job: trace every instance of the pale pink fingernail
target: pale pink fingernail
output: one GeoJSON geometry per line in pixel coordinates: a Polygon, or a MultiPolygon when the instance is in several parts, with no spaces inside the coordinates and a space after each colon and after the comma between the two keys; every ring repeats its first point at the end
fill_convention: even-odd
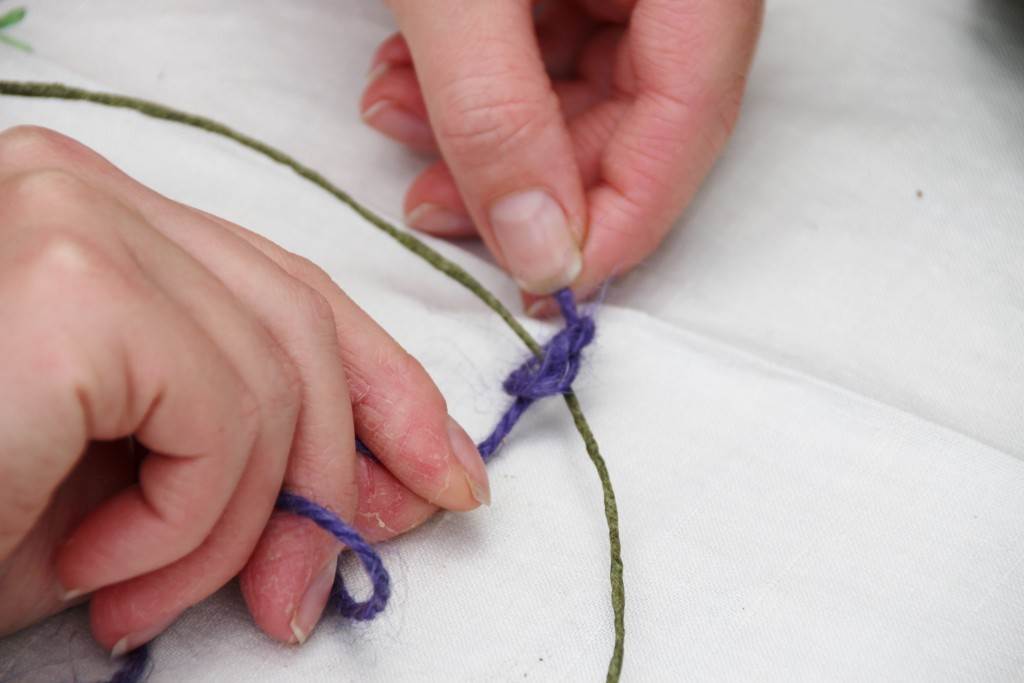
{"type": "Polygon", "coordinates": [[[173,617],[162,620],[154,626],[131,633],[119,639],[112,649],[110,655],[113,660],[147,643],[155,638],[168,628],[177,618],[178,614],[173,617]]]}
{"type": "Polygon", "coordinates": [[[318,622],[326,605],[336,577],[337,565],[337,556],[333,556],[310,583],[291,620],[290,627],[298,643],[304,643],[318,622]]]}
{"type": "Polygon", "coordinates": [[[484,463],[478,450],[472,440],[459,424],[448,416],[447,427],[452,452],[464,470],[470,490],[475,500],[484,505],[490,505],[491,499],[488,477],[484,463]]]}
{"type": "Polygon", "coordinates": [[[405,221],[409,226],[425,232],[441,235],[463,235],[474,226],[469,216],[464,213],[452,211],[441,206],[430,203],[423,203],[416,207],[406,215],[405,221]]]}
{"type": "Polygon", "coordinates": [[[59,596],[62,602],[70,602],[85,595],[88,591],[81,589],[73,589],[67,590],[58,585],[58,590],[59,596]]]}
{"type": "Polygon", "coordinates": [[[582,268],[581,253],[562,207],[548,192],[540,189],[533,189],[505,196],[491,205],[489,217],[493,233],[511,274],[525,291],[535,294],[548,294],[573,282],[582,268]]]}
{"type": "Polygon", "coordinates": [[[362,112],[362,118],[369,125],[388,136],[409,144],[424,146],[432,142],[432,133],[430,128],[424,120],[397,106],[394,102],[385,99],[377,101],[362,112]]]}

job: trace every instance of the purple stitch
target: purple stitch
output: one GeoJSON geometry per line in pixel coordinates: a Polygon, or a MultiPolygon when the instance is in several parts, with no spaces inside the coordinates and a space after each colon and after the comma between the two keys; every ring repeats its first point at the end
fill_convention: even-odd
{"type": "MultiPolygon", "coordinates": [[[[580,367],[582,351],[593,341],[596,331],[594,321],[589,314],[579,314],[572,291],[564,289],[554,294],[565,321],[565,327],[543,346],[541,355],[532,357],[512,372],[502,384],[504,391],[516,399],[501,417],[490,435],[477,445],[484,462],[490,462],[505,439],[528,408],[539,398],[568,393],[580,367]]],[[[357,555],[374,587],[370,598],[362,602],[356,601],[348,591],[339,571],[328,603],[343,616],[358,620],[371,620],[385,608],[390,595],[390,577],[379,555],[359,534],[354,528],[328,509],[297,494],[281,492],[276,503],[277,509],[306,517],[332,535],[357,555]]],[[[138,683],[146,672],[147,654],[144,646],[128,655],[125,665],[109,683],[138,683]]],[[[375,461],[380,462],[362,441],[357,438],[355,447],[358,453],[375,461]]]]}
{"type": "Polygon", "coordinates": [[[595,335],[595,323],[590,315],[579,315],[571,290],[563,289],[555,295],[566,323],[565,327],[543,346],[543,355],[531,357],[507,377],[502,386],[505,391],[516,399],[503,415],[490,435],[477,446],[485,462],[493,458],[499,446],[525,412],[537,399],[568,393],[578,373],[583,349],[592,342],[595,335]]]}

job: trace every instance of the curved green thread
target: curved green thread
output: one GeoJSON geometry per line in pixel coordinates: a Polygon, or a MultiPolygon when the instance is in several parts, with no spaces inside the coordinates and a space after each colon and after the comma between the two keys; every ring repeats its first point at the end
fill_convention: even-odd
{"type": "MultiPolygon", "coordinates": [[[[541,347],[500,301],[468,272],[411,234],[399,229],[358,202],[351,195],[334,185],[321,174],[278,149],[211,119],[177,110],[151,101],[115,94],[95,92],[54,83],[0,81],[0,95],[85,101],[117,108],[131,109],[150,117],[183,124],[225,137],[253,150],[288,168],[341,201],[370,223],[387,234],[407,249],[467,289],[498,315],[529,349],[535,355],[541,355],[541,347]]],[[[585,445],[587,453],[597,472],[601,485],[610,546],[610,579],[615,637],[613,652],[609,662],[606,679],[610,683],[619,680],[624,656],[624,615],[625,597],[617,505],[610,476],[596,440],[575,394],[569,393],[564,397],[575,426],[585,445]]]]}

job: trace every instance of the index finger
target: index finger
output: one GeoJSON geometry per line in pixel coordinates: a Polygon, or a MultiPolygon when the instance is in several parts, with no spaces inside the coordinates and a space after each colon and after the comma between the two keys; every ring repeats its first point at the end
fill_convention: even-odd
{"type": "Polygon", "coordinates": [[[622,72],[615,87],[625,87],[633,99],[601,154],[599,182],[588,191],[589,231],[583,251],[583,269],[572,289],[583,296],[593,292],[609,277],[631,268],[655,250],[696,192],[724,146],[736,122],[759,29],[763,4],[760,0],[730,0],[706,3],[695,0],[641,0],[634,10],[627,32],[629,67],[622,72]]]}

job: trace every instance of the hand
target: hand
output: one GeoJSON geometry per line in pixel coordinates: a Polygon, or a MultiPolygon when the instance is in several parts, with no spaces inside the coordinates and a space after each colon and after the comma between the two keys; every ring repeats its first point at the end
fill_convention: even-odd
{"type": "Polygon", "coordinates": [[[324,607],[339,546],[309,521],[271,512],[281,486],[329,506],[376,539],[406,530],[430,516],[436,505],[455,510],[471,510],[489,496],[485,469],[469,437],[447,415],[444,400],[422,368],[342,293],[320,269],[237,226],[169,200],[131,180],[90,150],[54,132],[22,127],[0,135],[0,449],[0,635],[66,607],[66,600],[90,594],[92,627],[99,643],[120,653],[151,639],[184,611],[242,572],[243,593],[258,624],[274,638],[295,643],[308,635],[324,607]],[[382,466],[355,456],[356,434],[374,451],[382,466]]]}
{"type": "Polygon", "coordinates": [[[623,273],[655,250],[704,179],[733,129],[764,10],[762,0],[489,0],[387,0],[402,31],[379,47],[361,105],[364,119],[379,131],[419,151],[439,151],[442,158],[417,178],[406,194],[406,220],[412,227],[443,237],[479,236],[525,292],[524,303],[532,314],[553,314],[557,309],[551,300],[538,298],[570,284],[579,296],[590,294],[608,277],[623,273]]]}

